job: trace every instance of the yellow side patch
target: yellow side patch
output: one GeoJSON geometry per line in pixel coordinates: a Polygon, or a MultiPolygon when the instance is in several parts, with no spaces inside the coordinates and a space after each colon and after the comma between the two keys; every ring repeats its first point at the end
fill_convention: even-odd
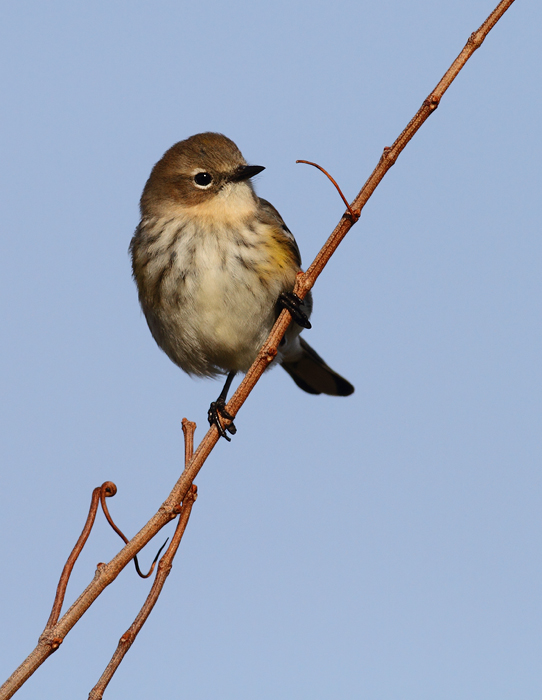
{"type": "Polygon", "coordinates": [[[268,259],[257,265],[258,275],[265,281],[283,276],[289,273],[295,275],[298,270],[297,262],[295,253],[288,239],[277,228],[268,235],[262,243],[265,247],[268,259]]]}

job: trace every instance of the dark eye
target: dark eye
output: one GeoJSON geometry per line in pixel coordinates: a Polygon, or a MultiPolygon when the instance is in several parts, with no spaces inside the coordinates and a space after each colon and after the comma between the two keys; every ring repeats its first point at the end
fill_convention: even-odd
{"type": "Polygon", "coordinates": [[[194,177],[194,181],[197,186],[202,187],[208,187],[212,182],[212,177],[209,173],[205,172],[199,172],[194,177]]]}

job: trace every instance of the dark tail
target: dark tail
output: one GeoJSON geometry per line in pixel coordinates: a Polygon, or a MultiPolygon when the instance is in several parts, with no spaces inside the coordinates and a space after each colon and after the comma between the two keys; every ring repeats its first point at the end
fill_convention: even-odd
{"type": "Polygon", "coordinates": [[[300,337],[301,354],[294,360],[283,360],[281,364],[299,387],[310,394],[325,394],[335,396],[348,396],[354,392],[354,387],[345,379],[332,370],[316,352],[300,337]]]}

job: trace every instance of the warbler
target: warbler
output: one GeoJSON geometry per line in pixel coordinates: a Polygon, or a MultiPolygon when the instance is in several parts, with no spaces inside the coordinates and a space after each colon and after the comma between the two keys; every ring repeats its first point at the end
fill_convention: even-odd
{"type": "MultiPolygon", "coordinates": [[[[220,417],[233,420],[225,408],[228,390],[236,373],[248,371],[283,307],[291,311],[293,319],[278,350],[277,360],[300,388],[309,393],[348,396],[354,391],[353,386],[330,368],[299,334],[303,327],[310,328],[312,298],[309,294],[303,302],[293,292],[296,276],[301,268],[301,257],[294,237],[275,208],[267,201],[256,196],[251,179],[265,168],[248,164],[233,141],[219,133],[208,132],[195,135],[172,146],[154,166],[140,199],[141,220],[130,244],[133,272],[141,306],[154,339],[171,360],[189,374],[203,377],[228,376],[218,400],[211,403],[208,415],[209,422],[216,425],[220,435],[229,439],[220,417]]],[[[233,435],[236,431],[233,422],[226,429],[233,435]]]]}

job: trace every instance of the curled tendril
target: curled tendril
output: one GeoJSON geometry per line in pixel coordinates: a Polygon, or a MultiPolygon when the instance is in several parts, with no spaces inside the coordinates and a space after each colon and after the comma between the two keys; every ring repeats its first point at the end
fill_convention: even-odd
{"type": "MultiPolygon", "coordinates": [[[[128,539],[116,525],[113,520],[109,512],[105,499],[116,494],[117,488],[114,483],[109,481],[102,484],[100,491],[100,501],[105,517],[112,528],[121,538],[126,543],[128,543],[128,539]]],[[[134,555],[134,564],[138,575],[142,578],[146,578],[150,577],[154,570],[157,561],[163,549],[167,543],[169,538],[168,538],[160,548],[153,561],[149,570],[146,574],[143,574],[139,566],[137,555],[134,555]]]]}
{"type": "Polygon", "coordinates": [[[347,208],[349,214],[355,223],[360,217],[360,213],[353,210],[343,194],[343,193],[337,182],[335,180],[323,167],[313,162],[308,161],[299,159],[295,163],[301,163],[308,164],[318,169],[323,172],[334,185],[347,208]]]}

